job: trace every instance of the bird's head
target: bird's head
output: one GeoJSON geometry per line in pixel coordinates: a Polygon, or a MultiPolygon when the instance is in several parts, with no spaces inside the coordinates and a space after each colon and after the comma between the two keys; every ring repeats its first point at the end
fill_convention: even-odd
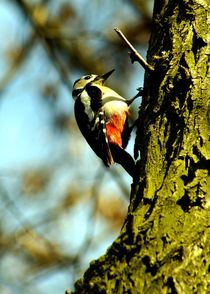
{"type": "Polygon", "coordinates": [[[91,74],[89,75],[83,76],[79,79],[78,79],[74,82],[73,87],[72,95],[75,101],[82,91],[83,91],[87,84],[92,83],[96,84],[103,85],[108,78],[114,71],[114,69],[102,75],[91,74]]]}

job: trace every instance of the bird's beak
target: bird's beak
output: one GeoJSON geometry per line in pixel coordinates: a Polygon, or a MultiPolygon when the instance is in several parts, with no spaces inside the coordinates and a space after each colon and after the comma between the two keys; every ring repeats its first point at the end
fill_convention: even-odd
{"type": "Polygon", "coordinates": [[[102,80],[103,79],[105,82],[111,74],[116,70],[114,69],[100,76],[102,80]]]}
{"type": "Polygon", "coordinates": [[[95,81],[99,80],[102,81],[103,84],[108,78],[115,70],[115,69],[112,70],[102,75],[97,76],[95,80],[95,81]]]}

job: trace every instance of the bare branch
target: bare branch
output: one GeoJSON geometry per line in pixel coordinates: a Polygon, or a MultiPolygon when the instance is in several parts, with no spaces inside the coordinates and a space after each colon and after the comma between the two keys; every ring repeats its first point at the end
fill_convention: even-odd
{"type": "Polygon", "coordinates": [[[124,41],[131,51],[130,53],[129,51],[130,59],[131,57],[131,62],[134,63],[135,61],[139,62],[142,67],[147,71],[154,71],[154,69],[151,65],[147,63],[143,57],[138,52],[128,40],[125,36],[121,31],[119,28],[115,28],[116,33],[120,36],[120,38],[124,41]]]}

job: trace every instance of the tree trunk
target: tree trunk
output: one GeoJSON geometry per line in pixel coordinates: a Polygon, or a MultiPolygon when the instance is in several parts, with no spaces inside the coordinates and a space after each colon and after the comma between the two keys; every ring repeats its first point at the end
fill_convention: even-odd
{"type": "Polygon", "coordinates": [[[155,72],[145,74],[145,93],[140,111],[135,149],[137,153],[140,149],[141,158],[136,167],[136,179],[132,185],[131,200],[126,219],[120,235],[108,250],[106,254],[96,261],[93,261],[82,279],[77,282],[75,293],[206,293],[210,293],[210,175],[210,110],[209,106],[210,96],[210,5],[209,0],[168,0],[163,1],[157,0],[154,7],[153,26],[148,53],[148,62],[154,66],[155,72]]]}

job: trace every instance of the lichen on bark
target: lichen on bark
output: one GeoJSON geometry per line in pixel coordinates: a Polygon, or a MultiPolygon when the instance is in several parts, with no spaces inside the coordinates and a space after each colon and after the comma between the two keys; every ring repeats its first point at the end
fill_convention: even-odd
{"type": "Polygon", "coordinates": [[[144,87],[145,93],[139,115],[136,144],[134,149],[141,152],[141,158],[136,167],[136,178],[132,186],[131,201],[126,219],[120,235],[102,257],[92,263],[82,279],[77,282],[75,293],[197,293],[208,293],[210,287],[210,134],[210,6],[207,0],[173,1],[164,1],[155,1],[153,20],[153,26],[148,53],[148,60],[155,68],[155,72],[146,74],[144,87]]]}

